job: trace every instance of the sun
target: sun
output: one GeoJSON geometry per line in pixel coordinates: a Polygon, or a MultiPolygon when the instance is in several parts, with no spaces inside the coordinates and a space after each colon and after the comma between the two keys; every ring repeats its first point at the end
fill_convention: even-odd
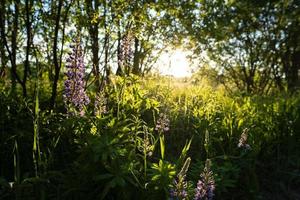
{"type": "Polygon", "coordinates": [[[157,64],[157,69],[161,75],[169,75],[173,76],[177,78],[188,77],[190,77],[192,73],[191,72],[190,63],[187,57],[188,56],[188,52],[181,49],[177,49],[173,50],[170,50],[162,53],[158,59],[157,64]]]}

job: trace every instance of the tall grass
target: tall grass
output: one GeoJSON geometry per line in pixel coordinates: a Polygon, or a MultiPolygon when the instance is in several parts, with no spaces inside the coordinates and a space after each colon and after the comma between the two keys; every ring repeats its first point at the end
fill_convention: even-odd
{"type": "Polygon", "coordinates": [[[62,102],[58,100],[58,110],[50,113],[43,109],[47,93],[43,87],[36,87],[35,98],[25,103],[17,99],[12,100],[4,91],[0,97],[2,130],[0,151],[1,157],[1,188],[0,197],[6,199],[26,197],[22,191],[9,188],[7,182],[16,182],[21,188],[25,185],[30,188],[28,195],[38,198],[56,199],[169,199],[172,189],[186,199],[193,199],[197,191],[202,191],[200,187],[207,180],[215,185],[214,194],[216,199],[285,199],[298,197],[300,159],[299,155],[300,129],[300,97],[280,94],[264,96],[228,94],[222,86],[201,83],[195,84],[191,81],[159,77],[151,77],[144,79],[131,76],[126,78],[114,77],[101,95],[88,91],[93,102],[97,101],[95,97],[104,99],[96,108],[91,104],[85,108],[85,116],[68,116],[62,102]],[[188,157],[189,168],[180,174],[188,157]],[[211,179],[203,179],[205,170],[211,179]],[[205,162],[210,159],[209,171],[205,162]],[[178,192],[179,188],[183,188],[185,193],[178,192]],[[31,152],[34,157],[27,159],[31,152]]]}

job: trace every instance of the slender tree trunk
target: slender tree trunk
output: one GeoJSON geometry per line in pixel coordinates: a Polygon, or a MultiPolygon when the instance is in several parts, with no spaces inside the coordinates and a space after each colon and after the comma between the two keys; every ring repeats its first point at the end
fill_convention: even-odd
{"type": "Polygon", "coordinates": [[[26,97],[27,95],[27,91],[26,86],[27,78],[30,66],[29,59],[30,50],[31,44],[32,30],[31,32],[32,27],[32,23],[30,18],[31,14],[31,8],[33,4],[33,1],[31,0],[29,3],[29,0],[27,0],[25,1],[26,17],[26,21],[25,19],[26,27],[27,36],[26,49],[26,54],[24,66],[23,79],[22,83],[23,91],[23,96],[26,97]]]}
{"type": "Polygon", "coordinates": [[[15,9],[13,25],[13,31],[11,37],[11,63],[12,87],[12,94],[15,94],[16,90],[16,80],[18,76],[16,70],[16,53],[17,43],[18,27],[18,23],[19,7],[16,2],[15,5],[15,9]]]}
{"type": "Polygon", "coordinates": [[[99,19],[93,20],[95,12],[98,16],[99,10],[99,0],[94,0],[94,7],[92,1],[93,0],[86,0],[85,2],[87,14],[89,17],[89,28],[88,26],[89,33],[91,40],[92,53],[93,73],[95,77],[96,81],[96,86],[99,91],[100,89],[100,77],[99,58],[99,30],[98,32],[99,24],[99,19]]]}
{"type": "MultiPolygon", "coordinates": [[[[11,92],[13,93],[11,94],[15,94],[16,90],[16,86],[17,82],[23,86],[22,84],[22,80],[20,78],[17,73],[16,55],[17,49],[17,41],[19,25],[19,7],[20,1],[18,0],[15,1],[14,12],[13,27],[13,31],[11,37],[11,51],[9,51],[9,47],[7,45],[7,49],[10,55],[11,67],[12,88],[11,92]]],[[[23,90],[24,91],[24,87],[23,90]]],[[[24,94],[24,92],[22,93],[24,94]]]]}
{"type": "MultiPolygon", "coordinates": [[[[300,52],[299,48],[300,36],[299,38],[300,31],[296,31],[295,33],[291,34],[290,43],[292,47],[291,49],[294,49],[290,52],[292,53],[289,55],[290,60],[288,60],[290,65],[289,67],[288,81],[288,87],[289,91],[294,92],[298,89],[299,85],[299,75],[298,73],[300,69],[300,52]]],[[[299,23],[297,23],[296,22],[295,27],[299,27],[299,23]]]]}
{"type": "Polygon", "coordinates": [[[104,55],[105,53],[104,62],[104,67],[106,74],[106,83],[109,83],[110,74],[111,70],[108,64],[109,44],[109,34],[107,24],[107,8],[108,10],[107,5],[107,0],[105,0],[104,7],[104,27],[105,31],[104,46],[105,50],[104,55]]]}
{"type": "MultiPolygon", "coordinates": [[[[287,83],[287,87],[289,92],[294,93],[299,85],[299,79],[298,70],[300,70],[300,52],[299,48],[300,40],[299,33],[300,35],[299,29],[294,30],[293,29],[289,30],[288,30],[285,47],[284,49],[285,49],[284,53],[281,55],[281,59],[285,76],[285,79],[287,83]]],[[[299,27],[299,23],[295,22],[294,27],[299,27]]]]}
{"type": "Polygon", "coordinates": [[[0,9],[1,10],[0,15],[0,38],[0,51],[1,61],[0,74],[0,78],[4,77],[6,75],[6,71],[7,57],[5,51],[5,19],[6,15],[5,4],[6,3],[5,0],[1,0],[0,9]]]}
{"type": "Polygon", "coordinates": [[[135,47],[134,52],[133,68],[133,74],[139,75],[141,74],[140,65],[140,56],[139,45],[139,41],[137,37],[135,37],[134,44],[135,47]]]}
{"type": "Polygon", "coordinates": [[[119,19],[117,23],[118,27],[118,33],[117,48],[117,53],[118,67],[116,73],[116,75],[122,76],[123,74],[123,70],[122,68],[120,54],[121,56],[121,38],[122,40],[121,35],[120,25],[120,21],[119,19]]]}
{"type": "Polygon", "coordinates": [[[287,75],[288,81],[288,90],[292,92],[292,93],[295,92],[295,91],[299,85],[299,81],[298,72],[300,68],[300,51],[297,51],[292,54],[294,55],[291,55],[291,63],[288,76],[287,75]]]}
{"type": "Polygon", "coordinates": [[[57,89],[59,77],[60,70],[61,66],[59,64],[57,51],[58,45],[58,37],[60,22],[61,14],[61,10],[63,2],[63,0],[59,0],[58,3],[56,18],[55,23],[54,39],[53,46],[53,58],[54,68],[55,72],[54,77],[52,88],[52,92],[50,100],[50,109],[51,111],[54,107],[57,94],[57,89]]]}
{"type": "Polygon", "coordinates": [[[62,34],[61,47],[59,61],[59,65],[61,68],[62,64],[62,59],[64,47],[65,37],[65,29],[68,18],[69,11],[73,2],[73,0],[71,0],[71,1],[67,7],[65,13],[63,20],[62,34]]]}
{"type": "MultiPolygon", "coordinates": [[[[93,25],[91,26],[91,30],[92,46],[92,55],[93,55],[92,59],[94,71],[94,73],[96,80],[96,86],[99,91],[100,89],[100,77],[99,60],[99,40],[98,33],[99,35],[98,27],[99,23],[97,19],[97,22],[93,25]]],[[[99,4],[98,0],[95,0],[95,13],[98,13],[98,10],[99,4]]]]}

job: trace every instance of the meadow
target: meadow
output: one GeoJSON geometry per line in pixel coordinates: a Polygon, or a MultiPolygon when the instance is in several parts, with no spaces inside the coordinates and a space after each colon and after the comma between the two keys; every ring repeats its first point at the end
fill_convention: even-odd
{"type": "Polygon", "coordinates": [[[212,200],[300,200],[300,0],[294,0],[131,0],[1,0],[0,7],[0,200],[212,200]]]}
{"type": "MultiPolygon", "coordinates": [[[[214,199],[299,199],[299,173],[300,99],[298,95],[291,96],[285,95],[252,96],[239,94],[228,94],[222,85],[212,86],[205,80],[195,83],[190,79],[178,79],[170,77],[152,76],[142,79],[135,76],[125,78],[117,77],[112,78],[112,84],[99,95],[89,92],[90,102],[85,108],[85,116],[68,113],[63,101],[60,101],[57,110],[50,113],[42,107],[47,103],[45,96],[36,94],[36,99],[27,101],[20,98],[11,98],[4,89],[1,93],[1,191],[1,199],[171,199],[172,193],[176,193],[178,199],[194,199],[199,185],[199,180],[205,184],[204,190],[212,189],[214,199]]],[[[198,199],[211,199],[208,193],[204,193],[203,197],[198,199]]],[[[45,94],[41,87],[39,94],[45,94]]]]}

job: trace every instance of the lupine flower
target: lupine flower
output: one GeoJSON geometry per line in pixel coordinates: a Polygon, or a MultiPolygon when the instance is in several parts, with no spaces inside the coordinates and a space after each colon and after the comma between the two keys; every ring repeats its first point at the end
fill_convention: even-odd
{"type": "Polygon", "coordinates": [[[206,188],[204,182],[202,180],[198,180],[197,187],[195,191],[196,192],[195,194],[195,198],[193,199],[198,200],[204,199],[204,198],[206,195],[206,188]]]}
{"type": "Polygon", "coordinates": [[[108,113],[107,104],[107,100],[104,94],[103,93],[102,91],[100,94],[97,94],[95,99],[94,106],[94,114],[97,115],[104,114],[108,113]]]}
{"type": "Polygon", "coordinates": [[[169,125],[170,121],[169,120],[165,114],[161,113],[159,117],[159,118],[156,123],[155,130],[159,132],[160,133],[164,132],[168,132],[169,130],[169,125]]]}
{"type": "MultiPolygon", "coordinates": [[[[186,199],[187,195],[187,193],[186,189],[184,189],[178,190],[177,188],[173,188],[172,190],[171,188],[170,195],[171,199],[182,200],[186,199]]],[[[179,181],[175,180],[174,181],[174,185],[177,185],[178,188],[179,184],[181,186],[186,188],[187,186],[186,182],[184,182],[180,184],[179,183],[179,181]]]]}
{"type": "Polygon", "coordinates": [[[148,126],[143,126],[143,130],[144,136],[143,140],[142,145],[141,145],[138,147],[139,151],[143,152],[144,153],[148,156],[152,156],[154,148],[154,144],[153,146],[152,142],[149,137],[149,133],[147,127],[148,126]]]}
{"type": "Polygon", "coordinates": [[[188,158],[187,159],[184,164],[181,170],[178,174],[175,180],[174,179],[173,187],[170,192],[170,195],[171,199],[185,200],[187,197],[187,189],[186,174],[188,170],[191,160],[192,159],[188,158]]]}
{"type": "Polygon", "coordinates": [[[127,67],[129,66],[131,62],[133,57],[132,44],[132,37],[130,33],[130,32],[123,37],[121,41],[120,50],[118,56],[118,61],[119,65],[123,67],[127,67]]]}
{"type": "Polygon", "coordinates": [[[195,190],[195,195],[194,200],[212,200],[214,195],[215,186],[215,182],[214,180],[212,171],[210,169],[210,160],[207,160],[203,171],[200,175],[200,178],[197,184],[197,188],[195,190]]]}
{"type": "Polygon", "coordinates": [[[248,150],[252,148],[249,146],[251,145],[247,144],[248,132],[249,129],[245,128],[242,133],[239,140],[238,147],[240,148],[244,148],[248,150]]]}
{"type": "Polygon", "coordinates": [[[77,40],[74,45],[71,45],[72,51],[69,55],[68,59],[67,60],[67,66],[66,64],[67,71],[66,73],[67,79],[64,84],[65,85],[65,89],[63,97],[66,104],[67,105],[69,114],[78,114],[83,117],[84,113],[83,107],[88,104],[89,104],[90,100],[86,93],[84,88],[85,84],[84,78],[85,72],[85,67],[84,65],[82,49],[79,41],[77,40]]]}

